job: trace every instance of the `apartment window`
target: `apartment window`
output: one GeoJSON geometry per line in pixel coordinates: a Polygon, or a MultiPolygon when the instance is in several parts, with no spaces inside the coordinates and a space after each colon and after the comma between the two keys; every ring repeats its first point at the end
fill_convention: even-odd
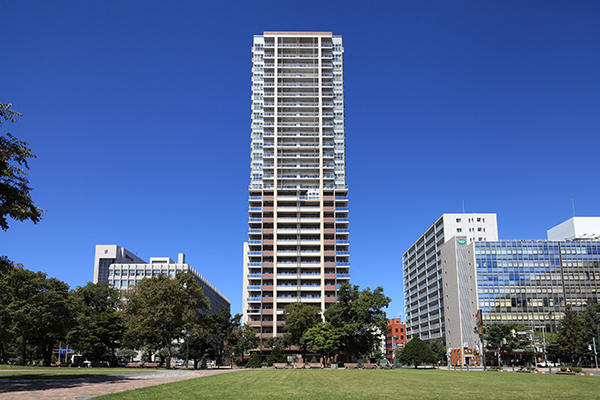
{"type": "Polygon", "coordinates": [[[457,232],[459,233],[462,232],[462,228],[457,228],[457,232]]]}
{"type": "Polygon", "coordinates": [[[479,216],[477,219],[477,222],[481,222],[481,218],[479,216]]]}
{"type": "Polygon", "coordinates": [[[457,223],[461,223],[461,218],[457,218],[456,221],[457,223]]]}
{"type": "Polygon", "coordinates": [[[478,232],[481,232],[482,230],[482,228],[480,227],[478,227],[478,232]]]}

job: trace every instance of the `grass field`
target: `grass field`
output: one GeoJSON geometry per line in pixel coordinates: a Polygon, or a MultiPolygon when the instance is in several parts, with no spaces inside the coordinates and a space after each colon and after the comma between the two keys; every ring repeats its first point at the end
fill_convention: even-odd
{"type": "Polygon", "coordinates": [[[179,382],[97,397],[98,400],[186,399],[284,399],[288,400],[299,399],[305,400],[320,399],[498,399],[600,399],[600,378],[591,376],[576,376],[465,371],[399,369],[391,371],[381,370],[248,370],[179,382]]]}
{"type": "Polygon", "coordinates": [[[98,375],[109,375],[133,373],[156,371],[153,369],[143,370],[139,369],[113,368],[73,368],[65,367],[61,368],[55,367],[50,368],[38,367],[30,367],[10,366],[2,365],[0,368],[0,380],[5,379],[66,379],[88,377],[98,375]]]}

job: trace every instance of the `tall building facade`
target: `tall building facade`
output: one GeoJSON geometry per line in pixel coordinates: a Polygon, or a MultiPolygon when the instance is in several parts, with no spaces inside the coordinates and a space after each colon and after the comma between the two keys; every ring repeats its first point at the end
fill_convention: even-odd
{"type": "Polygon", "coordinates": [[[252,101],[251,172],[249,190],[249,209],[248,242],[244,243],[244,267],[243,320],[260,330],[262,339],[281,335],[281,315],[285,306],[294,302],[308,303],[325,310],[328,305],[336,301],[338,284],[349,281],[349,229],[345,158],[343,55],[342,38],[327,32],[265,32],[254,37],[252,52],[252,101]]]}
{"type": "Polygon", "coordinates": [[[94,283],[104,282],[124,290],[133,286],[142,279],[160,274],[173,276],[180,272],[191,273],[195,280],[202,288],[205,295],[210,301],[210,313],[218,312],[222,309],[230,310],[230,300],[226,297],[185,261],[185,254],[179,252],[177,262],[168,257],[151,257],[149,264],[129,251],[116,245],[97,245],[95,255],[94,283]]]}
{"type": "Polygon", "coordinates": [[[414,337],[419,337],[425,341],[436,339],[445,340],[444,299],[444,286],[442,276],[441,254],[442,246],[456,236],[460,236],[462,241],[466,244],[498,240],[496,214],[462,213],[464,214],[444,214],[420,236],[418,240],[410,246],[403,255],[404,296],[405,304],[407,342],[414,337]]]}

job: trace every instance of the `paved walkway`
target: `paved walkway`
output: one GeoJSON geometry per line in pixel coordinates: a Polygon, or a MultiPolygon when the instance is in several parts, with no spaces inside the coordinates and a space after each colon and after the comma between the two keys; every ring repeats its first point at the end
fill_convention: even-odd
{"type": "Polygon", "coordinates": [[[83,378],[26,380],[0,379],[0,400],[20,400],[41,399],[46,400],[87,399],[97,396],[140,388],[185,380],[199,377],[208,376],[236,371],[240,369],[213,369],[209,370],[187,371],[183,370],[161,370],[157,372],[148,372],[114,375],[103,375],[83,378]]]}

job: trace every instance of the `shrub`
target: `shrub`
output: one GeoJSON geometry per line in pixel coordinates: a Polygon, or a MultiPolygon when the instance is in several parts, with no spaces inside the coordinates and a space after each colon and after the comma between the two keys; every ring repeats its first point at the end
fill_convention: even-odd
{"type": "Polygon", "coordinates": [[[251,353],[249,360],[246,365],[247,368],[260,368],[262,367],[262,363],[261,363],[258,355],[256,352],[252,352],[254,353],[251,353]]]}
{"type": "Polygon", "coordinates": [[[582,368],[580,367],[571,367],[569,368],[572,372],[576,373],[580,373],[582,372],[582,368]]]}
{"type": "Polygon", "coordinates": [[[531,371],[537,371],[537,369],[535,367],[531,366],[526,368],[528,369],[526,370],[531,371]]]}
{"type": "Polygon", "coordinates": [[[562,372],[567,372],[567,369],[569,369],[565,366],[560,366],[561,373],[562,372]]]}

